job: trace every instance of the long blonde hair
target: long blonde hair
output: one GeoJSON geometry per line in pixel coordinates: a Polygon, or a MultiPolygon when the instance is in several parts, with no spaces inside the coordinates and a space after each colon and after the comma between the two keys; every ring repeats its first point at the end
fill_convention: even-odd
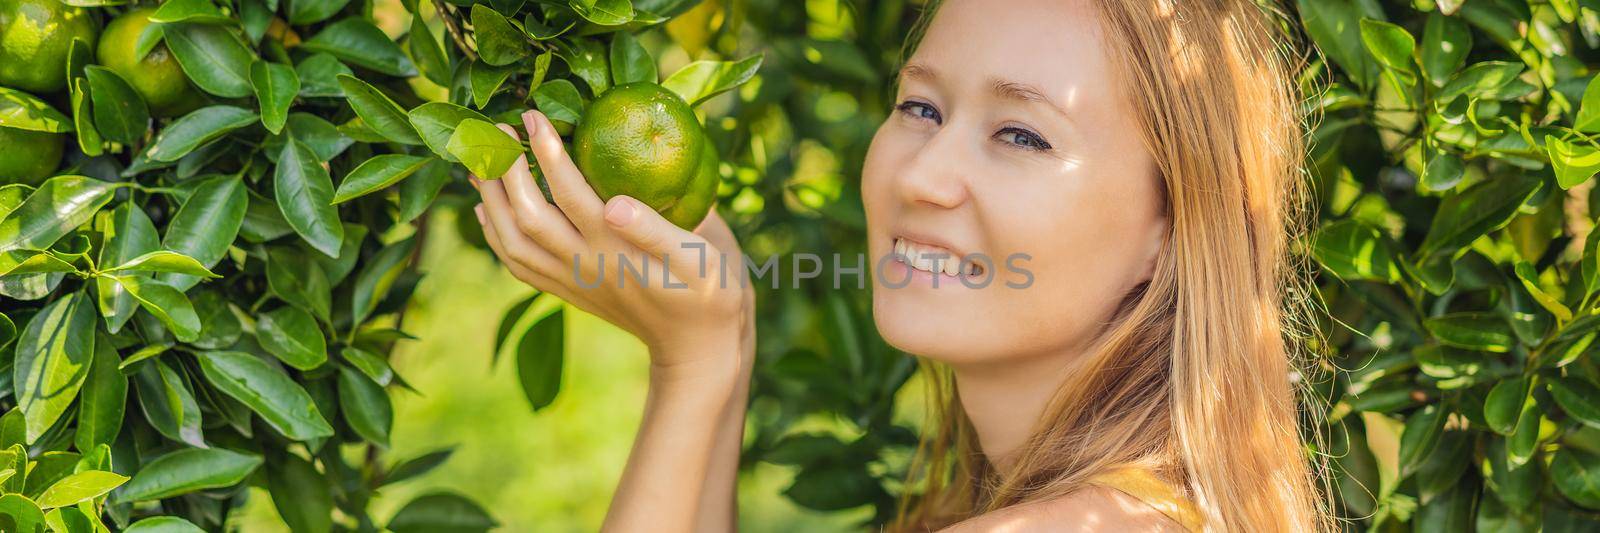
{"type": "MultiPolygon", "coordinates": [[[[934,404],[893,530],[928,530],[1000,508],[1062,496],[1084,487],[1091,476],[1122,466],[1144,467],[1182,489],[1200,510],[1208,531],[1331,531],[1334,527],[1318,472],[1322,464],[1300,433],[1317,423],[1319,409],[1300,410],[1312,359],[1307,340],[1318,335],[1311,324],[1306,259],[1290,249],[1305,233],[1312,209],[1303,165],[1306,127],[1295,77],[1301,66],[1278,11],[1246,0],[1095,0],[1116,72],[1163,183],[1170,230],[1151,280],[1130,293],[1046,409],[1012,468],[1000,473],[979,452],[972,426],[963,413],[948,370],[923,361],[934,404]],[[921,497],[911,488],[920,477],[921,497]]],[[[931,0],[907,47],[914,48],[939,2],[931,0]]]]}

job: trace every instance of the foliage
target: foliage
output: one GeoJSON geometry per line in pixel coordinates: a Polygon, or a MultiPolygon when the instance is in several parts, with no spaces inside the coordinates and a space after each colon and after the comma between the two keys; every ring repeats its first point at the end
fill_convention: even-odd
{"type": "MultiPolygon", "coordinates": [[[[693,0],[403,3],[409,26],[387,31],[373,1],[169,0],[153,2],[152,25],[134,43],[141,53],[171,53],[205,102],[171,121],[155,117],[128,79],[95,63],[91,47],[77,41],[65,66],[69,87],[59,95],[0,90],[0,127],[72,134],[67,164],[46,181],[0,186],[0,397],[6,398],[0,469],[0,529],[78,531],[183,527],[222,530],[250,487],[266,488],[285,523],[296,531],[377,530],[366,506],[382,487],[425,473],[448,458],[448,450],[385,466],[378,461],[394,423],[389,388],[409,388],[389,365],[388,354],[406,335],[402,318],[421,275],[414,267],[432,205],[462,205],[465,170],[498,177],[525,147],[488,123],[520,123],[515,114],[535,104],[569,132],[589,100],[612,85],[658,80],[656,60],[633,37],[694,6],[693,0]]],[[[496,523],[484,509],[453,493],[433,493],[411,501],[382,527],[395,531],[486,530],[496,523]]],[[[561,322],[556,312],[521,334],[518,362],[533,406],[546,405],[559,389],[561,322]]],[[[761,63],[755,56],[741,62],[700,61],[661,82],[693,103],[743,84],[761,63]]],[[[68,1],[101,24],[140,5],[119,0],[68,1]]]]}
{"type": "Polygon", "coordinates": [[[1593,529],[1600,518],[1600,487],[1588,481],[1600,472],[1600,419],[1595,418],[1599,285],[1595,223],[1600,201],[1594,182],[1600,89],[1590,68],[1600,43],[1600,5],[1591,2],[1498,0],[1447,2],[1421,8],[1398,2],[1301,1],[1296,4],[1303,31],[1321,47],[1334,83],[1310,103],[1326,115],[1315,130],[1311,163],[1323,218],[1310,251],[1322,268],[1319,288],[1332,320],[1326,325],[1332,364],[1344,370],[1323,391],[1331,405],[1326,430],[1341,514],[1368,529],[1468,530],[1593,529]]]}

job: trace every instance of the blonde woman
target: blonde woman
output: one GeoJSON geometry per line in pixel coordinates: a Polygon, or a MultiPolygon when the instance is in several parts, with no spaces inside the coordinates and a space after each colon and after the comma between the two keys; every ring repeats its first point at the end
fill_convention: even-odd
{"type": "MultiPolygon", "coordinates": [[[[1332,529],[1298,420],[1291,290],[1300,283],[1287,248],[1299,233],[1302,131],[1291,70],[1273,17],[1246,0],[947,0],[933,3],[898,80],[895,112],[879,127],[862,172],[877,328],[891,344],[928,362],[942,412],[925,434],[915,467],[921,498],[907,499],[894,529],[910,531],[1312,531],[1332,529]]],[[[527,136],[557,203],[548,204],[521,161],[500,181],[474,181],[483,195],[479,216],[493,249],[518,278],[633,332],[648,345],[652,364],[646,414],[604,525],[611,531],[725,531],[735,528],[734,485],[753,350],[753,298],[742,287],[738,242],[714,213],[693,233],[679,230],[634,199],[599,200],[575,168],[546,118],[532,110],[523,116],[527,136]],[[684,287],[578,283],[595,277],[595,256],[664,257],[684,287]],[[740,272],[732,283],[717,273],[740,272]]]]}

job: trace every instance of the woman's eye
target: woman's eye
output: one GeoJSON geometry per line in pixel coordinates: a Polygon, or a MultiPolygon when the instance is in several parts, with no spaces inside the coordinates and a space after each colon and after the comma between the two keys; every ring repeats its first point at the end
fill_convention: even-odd
{"type": "Polygon", "coordinates": [[[930,105],[924,103],[912,101],[907,101],[897,105],[895,109],[913,118],[918,119],[931,120],[938,124],[942,119],[938,111],[930,105]]]}
{"type": "Polygon", "coordinates": [[[1051,149],[1052,147],[1048,142],[1038,135],[1030,131],[1018,128],[1009,127],[1003,129],[997,134],[997,138],[1002,142],[1008,143],[1024,149],[1042,151],[1051,149]]]}

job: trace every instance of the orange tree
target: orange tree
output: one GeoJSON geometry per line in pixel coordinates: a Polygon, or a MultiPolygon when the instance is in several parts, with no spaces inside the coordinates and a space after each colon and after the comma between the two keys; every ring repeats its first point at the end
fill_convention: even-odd
{"type": "MultiPolygon", "coordinates": [[[[369,1],[329,0],[0,0],[0,253],[0,497],[0,531],[222,530],[251,487],[265,488],[287,526],[296,531],[476,531],[494,527],[491,515],[459,494],[422,494],[382,523],[367,513],[368,503],[382,487],[422,474],[448,458],[447,450],[391,463],[379,462],[393,426],[389,389],[408,387],[387,363],[393,345],[408,338],[402,317],[421,275],[413,268],[432,205],[461,205],[465,171],[497,177],[525,147],[489,125],[536,105],[569,132],[589,100],[615,84],[658,81],[692,104],[700,102],[747,80],[761,60],[695,62],[665,80],[633,33],[660,27],[695,2],[606,0],[401,3],[382,10],[369,1]]],[[[517,363],[533,404],[555,395],[561,351],[532,349],[560,337],[560,313],[544,314],[522,339],[517,363]]]]}

